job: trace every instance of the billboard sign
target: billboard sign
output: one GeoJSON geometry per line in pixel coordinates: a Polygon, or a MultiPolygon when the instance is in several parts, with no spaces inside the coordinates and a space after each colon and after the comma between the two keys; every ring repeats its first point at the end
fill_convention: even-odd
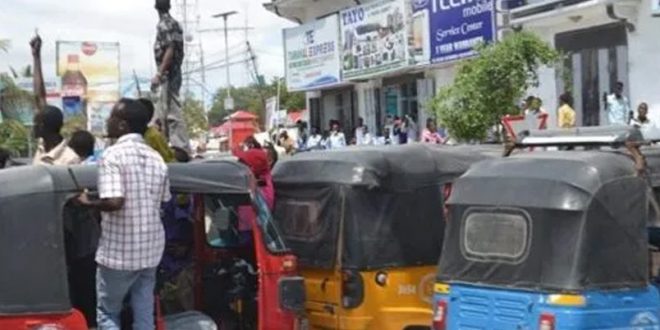
{"type": "MultiPolygon", "coordinates": [[[[70,112],[83,111],[88,120],[88,128],[93,134],[100,135],[105,133],[105,123],[112,105],[119,99],[120,89],[120,67],[119,63],[120,57],[119,43],[62,41],[58,41],[56,45],[57,63],[57,74],[61,81],[61,90],[62,98],[66,100],[66,109],[70,112]],[[77,102],[81,104],[73,104],[77,102]]],[[[67,113],[67,115],[76,115],[81,113],[67,113]]]]}
{"type": "Polygon", "coordinates": [[[409,43],[410,60],[411,64],[428,64],[430,60],[430,10],[428,10],[429,6],[431,0],[412,0],[411,3],[412,10],[411,21],[409,28],[409,34],[410,38],[409,43]]]}
{"type": "Polygon", "coordinates": [[[495,0],[466,0],[462,1],[444,0],[412,0],[414,14],[419,16],[428,15],[430,24],[430,34],[429,38],[430,58],[432,63],[443,63],[470,57],[476,54],[474,47],[481,43],[486,43],[494,41],[496,37],[495,0]]]}
{"type": "MultiPolygon", "coordinates": [[[[14,119],[18,120],[24,125],[29,126],[33,125],[34,105],[33,100],[17,105],[13,112],[14,119]]],[[[61,102],[62,102],[58,80],[54,79],[44,78],[44,86],[46,90],[46,100],[47,104],[54,105],[61,108],[61,102]]],[[[16,86],[22,90],[33,93],[33,78],[23,77],[15,79],[16,86]]]]}
{"type": "Polygon", "coordinates": [[[283,36],[285,52],[285,65],[287,86],[290,91],[297,91],[310,90],[322,87],[338,84],[341,79],[340,73],[339,44],[339,26],[338,15],[335,14],[298,27],[283,30],[283,36]]]}
{"type": "Polygon", "coordinates": [[[399,69],[408,65],[408,23],[406,19],[406,8],[404,0],[377,0],[339,12],[342,42],[341,60],[343,80],[361,79],[399,69]]]}

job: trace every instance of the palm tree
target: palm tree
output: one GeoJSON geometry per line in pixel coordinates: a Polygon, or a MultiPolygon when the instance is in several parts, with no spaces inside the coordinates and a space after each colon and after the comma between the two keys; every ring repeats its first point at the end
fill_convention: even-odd
{"type": "Polygon", "coordinates": [[[28,141],[30,138],[29,130],[19,122],[15,120],[8,120],[0,123],[0,148],[6,149],[14,156],[24,155],[28,149],[28,141]]]}
{"type": "Polygon", "coordinates": [[[0,39],[0,51],[7,52],[8,52],[9,49],[11,45],[11,41],[8,39],[0,39]]]}
{"type": "MultiPolygon", "coordinates": [[[[4,148],[15,156],[24,155],[28,149],[28,145],[30,137],[29,131],[23,124],[16,120],[10,119],[3,120],[3,117],[13,110],[19,107],[30,103],[32,99],[30,93],[20,90],[9,76],[5,74],[0,74],[0,148],[4,148]]],[[[0,39],[0,52],[8,52],[11,44],[9,39],[0,39]]],[[[31,68],[27,67],[22,73],[31,73],[31,68]]]]}

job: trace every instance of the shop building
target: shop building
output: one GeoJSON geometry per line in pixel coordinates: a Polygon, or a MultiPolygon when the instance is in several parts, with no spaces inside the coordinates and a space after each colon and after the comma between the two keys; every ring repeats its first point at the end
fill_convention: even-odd
{"type": "MultiPolygon", "coordinates": [[[[429,40],[433,31],[430,17],[434,6],[439,12],[446,0],[414,0],[333,1],[296,0],[275,0],[264,5],[271,12],[302,25],[284,32],[287,74],[288,85],[306,92],[311,126],[326,129],[330,120],[339,120],[349,136],[359,117],[363,119],[372,132],[381,133],[387,116],[410,117],[415,119],[421,130],[429,116],[427,105],[437,88],[452,81],[454,61],[432,64],[430,56],[432,44],[429,40]],[[296,86],[296,76],[307,76],[315,70],[297,72],[299,67],[291,65],[291,59],[295,57],[291,50],[322,35],[327,38],[318,25],[327,20],[338,20],[336,45],[339,58],[339,72],[333,72],[341,78],[335,83],[317,86],[313,83],[296,86]]],[[[479,0],[478,3],[492,4],[492,0],[479,0]]],[[[495,22],[490,22],[494,27],[486,29],[493,35],[495,22]]],[[[307,46],[306,54],[312,56],[309,49],[316,46],[307,46]]],[[[317,46],[319,41],[313,40],[317,46]]],[[[464,9],[458,8],[459,13],[464,9]]]]}
{"type": "Polygon", "coordinates": [[[534,92],[543,99],[552,123],[556,123],[556,112],[559,95],[565,91],[571,91],[574,99],[574,107],[577,113],[578,125],[591,126],[607,124],[604,98],[618,81],[625,83],[624,93],[630,100],[634,111],[640,102],[648,102],[650,109],[650,114],[656,123],[660,123],[660,81],[657,77],[660,73],[660,62],[657,57],[660,52],[660,39],[658,35],[660,28],[660,19],[657,15],[660,4],[657,0],[549,0],[535,1],[529,0],[527,4],[511,11],[511,24],[535,32],[565,55],[564,64],[558,68],[546,68],[541,73],[541,84],[534,92]]]}
{"type": "MultiPolygon", "coordinates": [[[[623,82],[633,110],[641,102],[648,102],[652,118],[660,124],[660,85],[656,76],[660,75],[660,39],[656,37],[660,28],[660,0],[475,0],[465,1],[435,0],[389,0],[394,3],[401,1],[403,18],[394,10],[379,22],[381,26],[388,25],[390,34],[400,23],[407,26],[408,61],[393,68],[368,71],[365,67],[382,65],[381,60],[397,57],[398,52],[373,57],[372,47],[389,47],[389,40],[383,44],[373,43],[383,32],[368,17],[362,24],[354,24],[357,18],[363,19],[366,15],[361,12],[388,0],[358,1],[274,0],[264,6],[275,14],[301,24],[301,31],[314,22],[330,18],[338,21],[336,45],[338,59],[337,80],[334,84],[298,89],[306,91],[311,125],[327,130],[329,119],[339,120],[349,136],[361,116],[373,132],[380,130],[387,115],[415,117],[421,129],[429,115],[427,104],[439,88],[452,83],[456,73],[456,63],[462,58],[472,55],[470,48],[476,41],[491,41],[504,31],[503,26],[532,31],[564,54],[563,64],[553,68],[543,68],[540,73],[540,85],[528,93],[541,97],[550,116],[549,127],[555,126],[559,95],[566,91],[572,91],[579,125],[590,126],[607,124],[604,97],[618,81],[623,82]],[[355,74],[356,67],[364,72],[355,74]]],[[[386,12],[383,7],[375,12],[386,12]]]]}

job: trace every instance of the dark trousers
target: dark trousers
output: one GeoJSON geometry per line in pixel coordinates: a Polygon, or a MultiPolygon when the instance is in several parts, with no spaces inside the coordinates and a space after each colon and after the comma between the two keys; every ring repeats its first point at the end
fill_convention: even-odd
{"type": "Polygon", "coordinates": [[[93,254],[88,256],[71,260],[69,267],[69,288],[70,296],[73,307],[77,309],[83,313],[87,321],[88,327],[96,327],[96,270],[97,266],[95,260],[95,255],[93,254]]]}

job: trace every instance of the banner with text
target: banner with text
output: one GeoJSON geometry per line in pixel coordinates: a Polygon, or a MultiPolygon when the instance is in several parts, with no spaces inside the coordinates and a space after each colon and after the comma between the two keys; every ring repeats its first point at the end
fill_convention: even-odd
{"type": "Polygon", "coordinates": [[[338,17],[337,14],[300,26],[284,30],[285,63],[287,87],[291,91],[311,90],[317,88],[340,83],[339,34],[338,17]]]}
{"type": "Polygon", "coordinates": [[[100,135],[105,134],[105,122],[108,117],[113,104],[119,99],[120,85],[120,56],[119,43],[57,41],[57,74],[61,80],[61,92],[64,106],[68,115],[75,115],[86,114],[88,122],[88,128],[93,134],[100,135]]]}
{"type": "Polygon", "coordinates": [[[413,10],[416,16],[428,15],[430,20],[430,31],[429,42],[431,62],[436,63],[448,62],[461,59],[475,55],[474,47],[480,43],[486,43],[494,41],[496,36],[495,0],[465,0],[461,1],[449,0],[413,0],[413,10]]]}
{"type": "Polygon", "coordinates": [[[340,21],[342,41],[342,50],[341,57],[344,80],[365,78],[402,68],[408,65],[408,33],[406,15],[406,9],[404,0],[378,0],[369,3],[348,9],[340,12],[340,21]]]}
{"type": "MultiPolygon", "coordinates": [[[[24,125],[29,126],[33,126],[34,105],[33,100],[31,99],[16,104],[15,107],[9,107],[3,110],[9,113],[9,117],[20,121],[24,125]]],[[[44,86],[46,90],[46,98],[47,104],[59,107],[61,106],[62,102],[58,80],[49,78],[44,78],[44,86]]],[[[33,78],[22,77],[15,79],[16,86],[22,90],[33,93],[33,78]]]]}

